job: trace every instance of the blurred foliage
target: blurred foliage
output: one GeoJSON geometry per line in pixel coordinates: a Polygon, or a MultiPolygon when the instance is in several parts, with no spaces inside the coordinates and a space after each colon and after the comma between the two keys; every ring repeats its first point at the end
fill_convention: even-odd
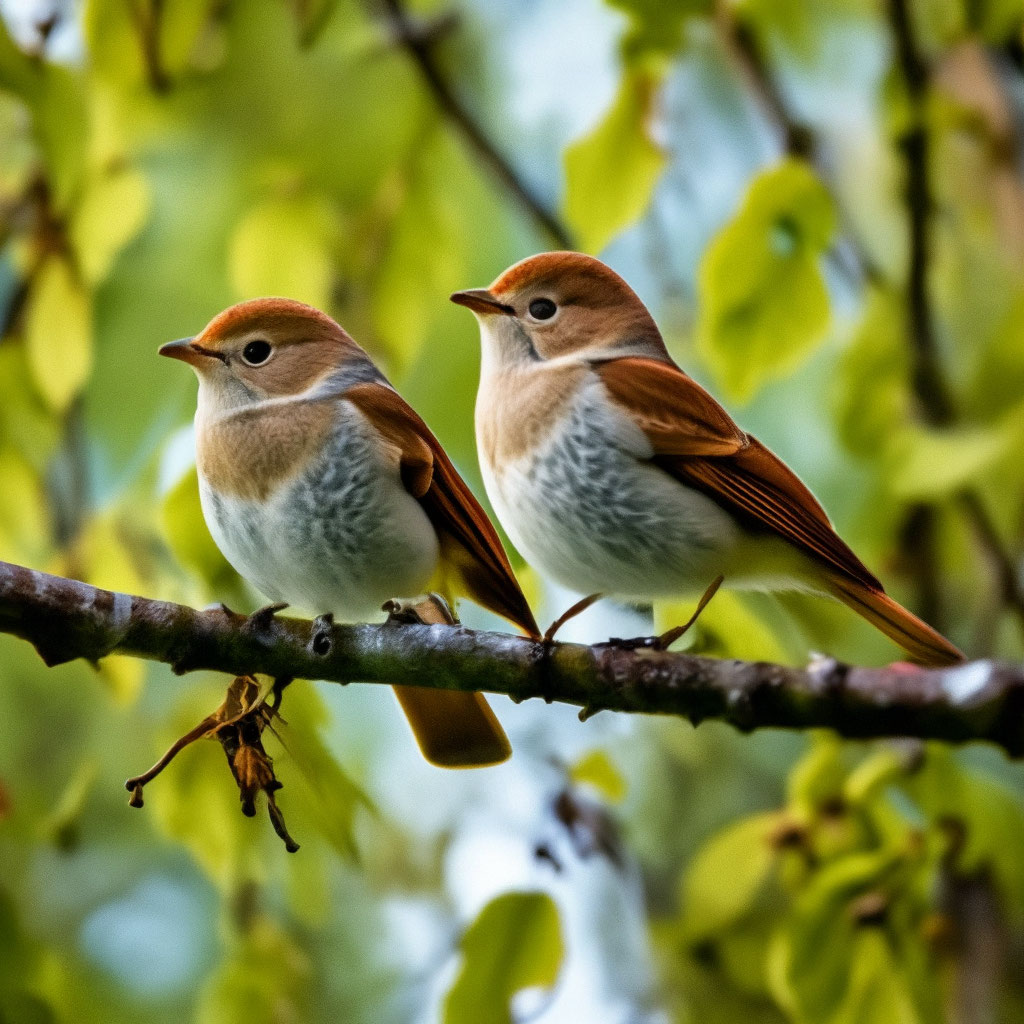
{"type": "MultiPolygon", "coordinates": [[[[1019,583],[1024,526],[1024,200],[1018,127],[1024,120],[1024,13],[1018,0],[737,0],[411,1],[404,24],[374,0],[0,0],[0,558],[168,599],[251,608],[259,604],[218,553],[201,520],[188,426],[196,386],[183,368],[155,359],[159,343],[195,332],[226,304],[258,294],[286,294],[327,308],[381,363],[480,493],[471,426],[479,354],[474,323],[444,298],[551,244],[540,218],[493,173],[463,121],[444,113],[411,53],[424,46],[465,113],[580,248],[605,254],[651,305],[675,354],[811,484],[867,564],[974,656],[1024,657],[1024,609],[1007,600],[998,554],[1019,583]],[[911,245],[907,139],[925,138],[923,248],[911,245]],[[954,412],[938,424],[918,379],[922,326],[954,412]],[[912,260],[924,260],[924,310],[911,303],[912,260]],[[922,77],[909,88],[899,43],[909,42],[922,77]],[[924,507],[932,531],[914,536],[924,507]]],[[[1020,1020],[1024,1012],[1024,778],[996,752],[899,743],[869,745],[600,716],[582,725],[565,707],[499,707],[518,751],[510,765],[480,773],[440,773],[422,764],[384,688],[292,686],[270,749],[298,854],[288,856],[262,816],[246,819],[217,743],[193,744],[147,789],[145,810],[130,810],[118,785],[218,705],[225,682],[119,658],[46,670],[24,646],[0,636],[0,1021],[464,1021],[893,1024],[1020,1020]]],[[[845,610],[810,598],[720,593],[684,640],[692,651],[798,662],[813,648],[865,663],[893,658],[893,647],[845,610]]],[[[561,599],[528,570],[523,582],[545,616],[562,612],[561,599]]],[[[632,627],[621,610],[596,608],[592,640],[632,627]]],[[[655,608],[658,628],[686,619],[687,605],[655,608]]]]}

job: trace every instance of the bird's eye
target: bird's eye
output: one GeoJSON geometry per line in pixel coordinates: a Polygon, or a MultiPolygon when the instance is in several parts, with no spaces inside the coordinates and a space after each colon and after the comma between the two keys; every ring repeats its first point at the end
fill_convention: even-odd
{"type": "Polygon", "coordinates": [[[554,301],[547,298],[538,298],[531,301],[528,308],[529,313],[532,318],[536,320],[547,320],[554,316],[557,311],[557,307],[554,301]]]}
{"type": "Polygon", "coordinates": [[[245,345],[242,354],[243,361],[250,366],[256,366],[265,363],[269,358],[272,352],[272,346],[266,341],[261,339],[251,341],[245,345]]]}

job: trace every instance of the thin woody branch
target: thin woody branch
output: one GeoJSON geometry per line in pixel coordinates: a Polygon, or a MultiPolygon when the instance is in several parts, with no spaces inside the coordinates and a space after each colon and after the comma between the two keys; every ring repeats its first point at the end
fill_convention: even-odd
{"type": "Polygon", "coordinates": [[[506,190],[524,209],[557,246],[563,249],[575,249],[570,232],[553,211],[549,209],[496,146],[485,131],[458,97],[438,65],[434,50],[434,39],[416,29],[402,0],[383,0],[383,4],[392,22],[396,38],[415,64],[443,114],[451,122],[506,190]]]}
{"type": "Polygon", "coordinates": [[[519,701],[533,697],[581,706],[581,718],[602,710],[676,715],[694,722],[717,718],[745,731],[763,727],[800,728],[829,727],[850,738],[905,736],[960,742],[987,739],[1017,756],[1024,756],[1024,667],[981,661],[937,671],[902,666],[859,668],[820,658],[806,668],[716,659],[604,644],[589,646],[542,642],[508,634],[476,631],[459,626],[390,623],[346,626],[277,617],[250,618],[222,609],[203,610],[105,590],[0,561],[0,630],[30,641],[50,666],[81,657],[95,662],[112,652],[168,663],[179,673],[203,668],[239,676],[256,672],[278,677],[314,678],[343,683],[357,681],[500,693],[519,701]]]}

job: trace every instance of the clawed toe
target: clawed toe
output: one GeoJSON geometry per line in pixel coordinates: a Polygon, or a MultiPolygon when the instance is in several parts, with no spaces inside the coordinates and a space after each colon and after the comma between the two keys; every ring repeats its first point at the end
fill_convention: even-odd
{"type": "Polygon", "coordinates": [[[684,624],[672,628],[657,636],[639,637],[626,639],[620,638],[611,638],[606,642],[595,646],[612,647],[627,650],[645,649],[659,651],[665,651],[685,634],[696,622],[724,581],[724,576],[719,575],[706,589],[692,615],[684,624]]]}

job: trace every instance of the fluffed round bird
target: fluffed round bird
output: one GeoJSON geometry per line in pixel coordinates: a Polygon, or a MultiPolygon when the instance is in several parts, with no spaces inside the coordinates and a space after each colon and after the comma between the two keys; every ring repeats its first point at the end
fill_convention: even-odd
{"type": "Polygon", "coordinates": [[[577,252],[551,252],[528,258],[505,271],[489,288],[458,292],[450,297],[476,314],[482,337],[482,365],[475,417],[478,451],[487,493],[509,537],[529,562],[569,589],[639,601],[699,595],[721,574],[727,586],[775,591],[805,591],[838,599],[876,626],[921,664],[940,665],[963,661],[962,653],[939,633],[887,596],[880,582],[840,538],[813,494],[775,454],[736,424],[717,401],[673,362],[650,312],[625,281],[601,261],[577,252]]]}
{"type": "MultiPolygon", "coordinates": [[[[191,364],[199,379],[195,432],[201,506],[212,537],[233,567],[268,599],[354,622],[374,618],[388,599],[417,597],[430,590],[466,595],[536,637],[538,628],[492,524],[428,427],[395,390],[366,353],[332,318],[314,308],[292,300],[273,298],[242,302],[217,315],[199,335],[163,345],[159,353],[191,364]]],[[[512,750],[501,727],[482,694],[409,687],[394,687],[426,760],[445,767],[480,766],[504,761],[512,750]]]]}

